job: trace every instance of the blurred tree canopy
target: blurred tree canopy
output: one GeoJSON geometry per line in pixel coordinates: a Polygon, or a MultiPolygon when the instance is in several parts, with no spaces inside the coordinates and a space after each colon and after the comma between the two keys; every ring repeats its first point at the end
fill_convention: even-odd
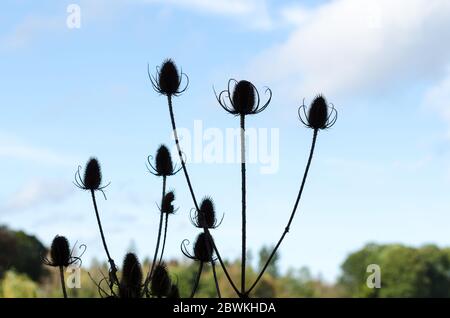
{"type": "Polygon", "coordinates": [[[409,247],[397,244],[386,245],[368,244],[362,249],[349,255],[342,266],[342,275],[339,280],[339,284],[343,287],[348,296],[355,297],[450,297],[450,248],[441,249],[434,245],[428,245],[418,248],[409,247]],[[369,288],[366,283],[367,279],[371,273],[366,273],[367,265],[376,264],[380,266],[381,272],[381,288],[369,288]]]}
{"type": "Polygon", "coordinates": [[[42,264],[42,256],[45,256],[47,250],[41,242],[34,236],[27,235],[22,231],[13,231],[4,226],[0,226],[0,279],[9,269],[14,269],[16,273],[21,273],[25,274],[35,282],[41,278],[45,271],[42,264]]]}

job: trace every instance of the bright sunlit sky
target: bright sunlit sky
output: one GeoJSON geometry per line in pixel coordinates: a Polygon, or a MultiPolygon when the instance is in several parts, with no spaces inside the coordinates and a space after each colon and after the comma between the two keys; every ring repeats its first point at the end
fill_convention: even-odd
{"type": "MultiPolygon", "coordinates": [[[[279,169],[274,174],[262,174],[258,163],[248,164],[248,244],[254,255],[261,246],[274,244],[284,229],[298,190],[309,150],[312,131],[302,126],[297,117],[297,109],[304,97],[308,103],[317,93],[322,93],[338,108],[339,118],[334,128],[319,133],[315,156],[298,214],[280,252],[282,269],[306,266],[329,281],[335,280],[345,256],[368,242],[449,245],[450,199],[450,2],[446,0],[347,0],[313,1],[238,0],[32,1],[3,1],[0,21],[0,223],[35,235],[48,245],[57,233],[89,246],[84,259],[105,259],[89,194],[75,188],[72,182],[76,167],[96,155],[102,164],[104,180],[112,184],[106,189],[107,201],[98,196],[103,225],[112,254],[118,265],[130,245],[134,245],[140,257],[152,256],[159,217],[156,202],[160,201],[161,179],[146,173],[146,156],[154,153],[161,142],[173,146],[166,99],[153,91],[147,76],[147,62],[152,71],[167,57],[172,57],[190,78],[190,86],[183,95],[173,100],[178,126],[193,131],[194,120],[202,120],[203,128],[236,128],[240,121],[222,110],[216,102],[212,88],[225,89],[229,77],[252,80],[262,93],[265,85],[273,90],[273,100],[265,112],[247,118],[247,127],[279,128],[279,169]],[[66,27],[67,7],[72,2],[81,7],[81,29],[70,29],[66,27]]],[[[213,234],[225,259],[236,259],[240,253],[240,164],[194,162],[188,165],[197,196],[212,195],[219,214],[226,213],[223,223],[213,234]]],[[[192,204],[182,173],[169,179],[169,187],[176,189],[178,213],[170,218],[167,258],[183,258],[178,246],[184,238],[193,241],[198,231],[191,224],[188,217],[192,204]]]]}

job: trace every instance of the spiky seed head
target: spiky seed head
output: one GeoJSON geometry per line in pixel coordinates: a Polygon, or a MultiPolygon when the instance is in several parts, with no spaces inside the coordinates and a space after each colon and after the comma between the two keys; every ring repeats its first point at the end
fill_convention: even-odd
{"type": "Polygon", "coordinates": [[[175,195],[173,191],[169,191],[171,192],[166,193],[162,201],[161,210],[161,212],[169,214],[173,214],[175,211],[173,204],[172,204],[175,199],[175,195]]]}
{"type": "Polygon", "coordinates": [[[239,114],[244,115],[251,113],[255,107],[255,98],[256,100],[255,88],[251,82],[244,80],[240,80],[236,85],[233,92],[232,96],[232,100],[235,111],[239,114]]]}
{"type": "Polygon", "coordinates": [[[123,263],[122,272],[122,276],[119,290],[121,298],[139,298],[141,295],[141,289],[143,277],[141,266],[137,257],[134,253],[128,253],[125,257],[123,263]]]}
{"type": "Polygon", "coordinates": [[[213,237],[209,236],[209,241],[207,235],[204,233],[200,233],[202,234],[199,234],[196,241],[194,245],[194,255],[196,260],[203,262],[210,262],[212,257],[213,251],[212,242],[212,238],[213,237]]]}
{"type": "Polygon", "coordinates": [[[177,68],[175,63],[170,59],[166,59],[163,63],[159,72],[158,85],[161,92],[162,93],[168,96],[178,93],[179,88],[180,84],[180,76],[177,68]]]}
{"type": "Polygon", "coordinates": [[[174,299],[178,299],[180,298],[180,294],[178,286],[176,284],[172,284],[172,285],[169,292],[167,296],[167,298],[174,299]]]}
{"type": "Polygon", "coordinates": [[[69,247],[69,243],[66,237],[57,235],[53,240],[51,245],[51,249],[50,252],[51,262],[53,266],[62,266],[66,267],[69,265],[71,257],[71,252],[69,247]]]}
{"type": "Polygon", "coordinates": [[[172,284],[166,267],[164,263],[161,263],[156,266],[152,275],[151,284],[151,291],[153,295],[159,297],[163,297],[167,296],[170,290],[172,284]]]}
{"type": "Polygon", "coordinates": [[[101,185],[102,177],[100,165],[97,159],[95,158],[90,158],[87,164],[86,165],[83,183],[84,183],[85,188],[89,190],[95,190],[99,189],[100,185],[101,185]]]}
{"type": "Polygon", "coordinates": [[[327,124],[328,116],[328,107],[327,103],[325,99],[322,95],[318,95],[313,101],[309,109],[308,118],[308,123],[311,128],[316,129],[322,129],[326,128],[327,124]]]}
{"type": "Polygon", "coordinates": [[[158,149],[157,151],[156,158],[156,169],[158,174],[162,176],[169,176],[173,174],[173,165],[171,155],[168,149],[165,145],[161,145],[158,149]]]}
{"type": "Polygon", "coordinates": [[[198,225],[203,228],[204,227],[210,228],[214,227],[216,219],[215,215],[215,211],[214,204],[211,198],[205,198],[201,203],[200,210],[197,215],[198,221],[198,225]]]}

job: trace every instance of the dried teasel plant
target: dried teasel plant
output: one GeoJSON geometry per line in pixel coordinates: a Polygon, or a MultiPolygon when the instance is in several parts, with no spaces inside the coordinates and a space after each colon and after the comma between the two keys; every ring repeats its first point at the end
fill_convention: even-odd
{"type": "Polygon", "coordinates": [[[43,257],[42,260],[43,264],[48,266],[55,267],[59,269],[61,285],[62,290],[64,298],[67,298],[67,293],[65,284],[64,273],[64,269],[72,265],[81,266],[82,262],[81,258],[86,250],[86,245],[82,244],[79,248],[83,250],[78,256],[74,256],[74,252],[75,244],[71,251],[70,247],[69,242],[66,237],[62,236],[56,235],[52,242],[50,249],[50,257],[43,257]]]}
{"type": "Polygon", "coordinates": [[[240,288],[237,287],[230,275],[210,231],[217,228],[223,220],[217,218],[213,200],[206,196],[199,204],[194,189],[179,140],[172,98],[181,96],[189,87],[189,77],[178,69],[174,61],[168,58],[156,70],[156,74],[152,76],[147,68],[151,83],[156,92],[166,97],[175,144],[181,167],[177,168],[173,163],[169,150],[164,144],[159,147],[154,160],[152,156],[147,157],[147,168],[150,173],[162,179],[162,189],[161,202],[159,206],[160,218],[153,261],[143,283],[144,274],[135,254],[127,254],[124,260],[120,283],[117,277],[117,269],[109,253],[100,219],[95,194],[97,190],[103,193],[107,185],[102,185],[102,177],[100,165],[95,158],[91,158],[87,164],[82,178],[80,166],[75,175],[75,184],[81,189],[90,191],[104,248],[110,265],[109,278],[105,277],[98,284],[100,294],[112,297],[131,298],[141,297],[176,298],[180,296],[178,285],[172,282],[163,258],[168,230],[168,218],[178,210],[173,205],[175,198],[174,191],[166,191],[167,178],[175,175],[182,170],[194,206],[189,216],[193,226],[203,230],[196,238],[192,252],[188,251],[189,240],[184,240],[181,245],[181,251],[188,258],[200,264],[192,288],[191,297],[195,296],[205,264],[211,264],[218,297],[221,297],[215,266],[218,261],[227,280],[237,296],[244,298],[248,297],[260,281],[273,258],[289,231],[299,205],[313,157],[319,131],[325,130],[333,126],[337,119],[337,112],[333,104],[327,102],[323,95],[316,96],[307,108],[304,103],[298,109],[299,120],[307,127],[313,130],[313,136],[308,158],[295,202],[286,226],[273,250],[250,287],[246,286],[247,218],[247,202],[246,147],[245,138],[246,116],[258,114],[265,110],[272,101],[272,91],[265,87],[265,92],[268,96],[265,102],[261,102],[261,96],[254,84],[246,80],[238,81],[230,78],[226,89],[218,94],[214,91],[218,103],[225,111],[240,118],[241,169],[241,249],[242,253],[241,266],[240,288]],[[105,292],[100,286],[103,280],[109,283],[110,293],[105,292]],[[118,295],[114,292],[118,288],[118,295]]]}

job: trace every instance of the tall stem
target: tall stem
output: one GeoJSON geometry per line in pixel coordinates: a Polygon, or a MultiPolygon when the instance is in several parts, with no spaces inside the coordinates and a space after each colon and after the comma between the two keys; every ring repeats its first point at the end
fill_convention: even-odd
{"type": "Polygon", "coordinates": [[[203,268],[203,262],[200,261],[200,263],[198,273],[195,281],[194,284],[192,292],[190,298],[192,298],[194,297],[198,287],[200,280],[201,275],[203,268]]]}
{"type": "Polygon", "coordinates": [[[221,294],[219,285],[218,280],[218,279],[215,266],[215,262],[213,261],[211,262],[213,274],[216,288],[218,298],[221,298],[221,294]]]}
{"type": "Polygon", "coordinates": [[[117,268],[113,260],[110,255],[106,242],[100,218],[96,201],[95,192],[94,190],[91,190],[91,194],[93,202],[95,212],[98,225],[102,241],[110,266],[110,275],[111,275],[114,282],[110,282],[110,286],[109,286],[112,292],[112,287],[114,283],[118,283],[117,272],[117,268]]]}
{"type": "Polygon", "coordinates": [[[240,120],[240,131],[241,153],[241,187],[242,201],[241,199],[242,205],[242,250],[241,273],[241,293],[244,294],[245,292],[246,263],[246,174],[245,151],[245,115],[241,113],[240,120]]]}
{"type": "Polygon", "coordinates": [[[159,261],[160,264],[162,261],[165,249],[166,239],[167,235],[168,227],[169,214],[167,212],[165,215],[165,225],[163,237],[163,241],[162,246],[161,253],[159,261]]]}
{"type": "MultiPolygon", "coordinates": [[[[158,233],[156,246],[154,255],[151,267],[151,269],[148,274],[144,283],[144,290],[146,294],[148,291],[148,285],[149,283],[154,270],[159,250],[161,236],[163,219],[164,214],[161,210],[160,212],[160,216],[158,233]]],[[[166,188],[166,176],[163,176],[162,191],[161,207],[165,196],[166,188]]]]}
{"type": "MultiPolygon", "coordinates": [[[[182,153],[181,146],[180,146],[173,109],[172,103],[172,99],[171,94],[167,96],[171,122],[175,140],[176,145],[178,153],[182,167],[183,172],[185,176],[188,186],[196,211],[199,211],[199,207],[196,199],[190,179],[186,166],[182,153]]],[[[212,245],[216,254],[220,264],[230,284],[236,293],[241,296],[240,292],[237,288],[230,276],[227,270],[214,241],[212,240],[212,245]]],[[[206,227],[203,228],[205,234],[209,237],[210,235],[209,229],[206,227]]]]}
{"type": "Polygon", "coordinates": [[[64,270],[63,266],[59,266],[60,276],[61,284],[64,298],[68,298],[67,295],[65,283],[64,274],[64,270]]]}
{"type": "Polygon", "coordinates": [[[246,293],[248,295],[253,290],[260,280],[271,261],[285,237],[289,230],[294,217],[297,210],[298,205],[300,201],[305,184],[313,156],[316,142],[318,133],[318,129],[315,129],[314,132],[308,160],[304,173],[302,181],[297,198],[296,199],[291,215],[283,233],[280,238],[262,269],[257,278],[250,288],[246,293]]]}

